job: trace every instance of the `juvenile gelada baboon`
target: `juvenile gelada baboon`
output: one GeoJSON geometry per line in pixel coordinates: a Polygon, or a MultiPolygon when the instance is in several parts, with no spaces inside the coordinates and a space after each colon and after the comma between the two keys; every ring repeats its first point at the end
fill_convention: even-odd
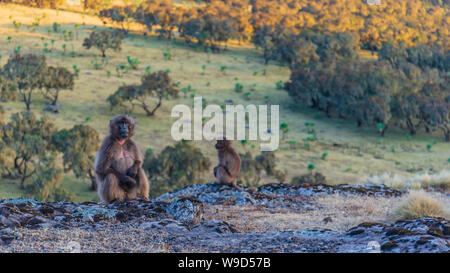
{"type": "Polygon", "coordinates": [[[233,148],[230,140],[222,139],[224,140],[217,140],[215,147],[218,152],[218,165],[214,169],[214,175],[216,179],[216,183],[221,184],[226,184],[232,186],[236,188],[240,191],[242,191],[241,187],[237,186],[237,178],[240,173],[241,164],[241,160],[239,156],[233,148]]]}
{"type": "Polygon", "coordinates": [[[95,159],[95,169],[97,181],[97,191],[101,201],[105,202],[122,201],[134,199],[138,197],[148,200],[149,190],[149,183],[145,174],[142,168],[142,155],[136,144],[131,138],[134,134],[135,127],[135,123],[133,119],[127,115],[119,115],[110,120],[109,126],[109,133],[103,141],[95,159]]]}

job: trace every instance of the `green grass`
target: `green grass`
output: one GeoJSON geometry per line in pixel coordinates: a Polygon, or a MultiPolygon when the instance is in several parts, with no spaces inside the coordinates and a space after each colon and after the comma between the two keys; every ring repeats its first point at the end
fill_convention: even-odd
{"type": "MultiPolygon", "coordinates": [[[[54,52],[46,54],[48,64],[64,66],[72,70],[74,64],[81,70],[73,91],[61,91],[62,110],[58,115],[49,114],[52,121],[60,128],[66,128],[84,122],[87,116],[91,117],[88,124],[98,130],[102,137],[107,133],[108,120],[121,111],[111,111],[106,98],[117,90],[120,85],[138,83],[147,66],[151,66],[151,71],[171,69],[170,75],[175,82],[180,82],[180,88],[190,85],[211,104],[225,104],[225,100],[232,99],[234,104],[265,104],[265,97],[269,97],[269,104],[280,104],[280,122],[288,122],[290,130],[277,153],[279,169],[288,171],[287,182],[293,177],[307,172],[308,163],[314,163],[317,171],[323,173],[330,183],[352,183],[361,181],[364,176],[389,172],[405,175],[422,171],[436,172],[449,167],[448,159],[449,143],[444,143],[441,135],[430,135],[420,132],[409,141],[406,132],[394,129],[387,132],[387,136],[381,140],[376,136],[376,128],[357,128],[355,122],[339,119],[329,119],[322,113],[306,108],[294,109],[291,99],[285,91],[276,89],[276,82],[289,80],[289,68],[272,62],[265,67],[260,51],[249,45],[238,46],[230,45],[228,51],[210,56],[210,61],[202,50],[186,46],[183,41],[176,41],[171,51],[174,59],[167,61],[162,54],[167,49],[168,41],[152,36],[146,37],[135,34],[131,35],[124,41],[121,52],[107,51],[109,62],[103,70],[95,70],[90,62],[98,52],[94,49],[88,50],[81,47],[82,41],[87,36],[93,24],[102,25],[99,19],[88,16],[84,19],[87,25],[80,27],[78,40],[63,41],[60,34],[48,34],[47,30],[57,20],[61,25],[61,29],[74,30],[74,24],[83,22],[80,14],[63,12],[58,16],[52,16],[52,11],[6,5],[1,5],[0,22],[0,64],[4,64],[15,47],[22,45],[21,53],[42,53],[43,45],[42,36],[47,41],[56,39],[54,52]],[[39,26],[33,34],[24,27],[17,33],[12,24],[13,19],[28,25],[31,18],[44,12],[48,13],[39,26]],[[138,70],[131,70],[121,78],[116,76],[115,66],[127,63],[126,56],[140,59],[138,70]],[[314,122],[318,140],[312,143],[309,151],[304,148],[304,140],[308,135],[304,122],[314,122]],[[78,56],[74,58],[62,56],[62,43],[67,44],[67,51],[75,50],[78,56]],[[243,85],[243,93],[235,93],[236,81],[243,85]],[[242,95],[255,85],[248,101],[242,95]],[[426,145],[437,140],[431,152],[427,152],[426,145]],[[291,149],[290,140],[295,140],[297,148],[291,149]],[[327,160],[322,160],[321,156],[324,151],[328,152],[327,160]],[[226,75],[219,70],[222,66],[227,66],[226,75]],[[13,36],[13,42],[8,43],[7,36],[13,36]],[[107,77],[106,69],[111,71],[111,77],[107,77]],[[206,65],[204,72],[201,65],[206,65]],[[261,72],[266,69],[266,76],[261,72]]],[[[142,151],[151,148],[157,153],[174,142],[169,134],[174,119],[170,117],[172,107],[180,103],[192,105],[193,100],[182,96],[179,100],[165,101],[154,117],[148,117],[140,109],[133,115],[138,123],[135,138],[142,151]]],[[[97,193],[89,191],[89,182],[75,179],[71,173],[64,178],[63,186],[77,194],[77,201],[95,200],[97,193]]],[[[20,197],[21,193],[16,184],[0,180],[0,198],[20,197]]],[[[194,143],[211,159],[212,163],[216,163],[216,152],[212,142],[202,141],[194,143]]],[[[26,108],[22,102],[1,103],[7,110],[7,117],[26,108]]],[[[33,99],[32,109],[35,114],[42,115],[45,102],[37,92],[33,99]]],[[[259,152],[257,143],[249,142],[247,148],[255,155],[259,152]],[[256,144],[253,150],[250,144],[256,144]]],[[[361,51],[362,57],[368,59],[377,58],[366,51],[361,51]]],[[[233,145],[241,152],[245,150],[238,141],[233,145]]],[[[274,182],[271,178],[263,177],[262,182],[274,182]]],[[[213,180],[212,170],[207,176],[207,180],[213,180]]]]}

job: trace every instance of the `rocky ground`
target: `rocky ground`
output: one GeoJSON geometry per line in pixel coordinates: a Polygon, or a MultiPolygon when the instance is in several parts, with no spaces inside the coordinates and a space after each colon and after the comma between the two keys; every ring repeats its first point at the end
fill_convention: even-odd
{"type": "Polygon", "coordinates": [[[423,218],[414,220],[393,222],[385,221],[385,212],[403,192],[378,185],[307,185],[267,184],[255,189],[248,188],[241,192],[231,187],[211,184],[189,186],[163,195],[150,201],[138,200],[112,204],[53,202],[46,203],[27,199],[15,199],[0,201],[0,252],[379,252],[450,252],[450,223],[444,218],[423,218]]]}

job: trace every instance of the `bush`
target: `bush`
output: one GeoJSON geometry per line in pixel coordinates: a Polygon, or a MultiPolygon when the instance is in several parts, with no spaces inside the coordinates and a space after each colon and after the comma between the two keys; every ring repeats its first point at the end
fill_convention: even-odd
{"type": "Polygon", "coordinates": [[[258,186],[261,178],[261,172],[265,171],[266,175],[276,178],[280,182],[284,182],[286,177],[286,173],[276,168],[276,164],[277,160],[274,152],[264,151],[259,155],[253,158],[252,153],[248,152],[244,154],[240,154],[241,160],[241,171],[238,180],[246,186],[258,186]]]}
{"type": "Polygon", "coordinates": [[[55,131],[55,127],[45,116],[38,120],[32,112],[27,111],[12,115],[11,120],[3,127],[2,134],[2,141],[15,156],[13,159],[13,168],[6,170],[9,177],[19,179],[21,188],[24,188],[25,182],[37,172],[39,163],[49,157],[55,150],[51,142],[51,138],[55,131]]]}
{"type": "Polygon", "coordinates": [[[205,183],[204,179],[202,179],[202,175],[206,172],[210,170],[211,164],[208,158],[204,156],[200,149],[197,148],[187,141],[181,141],[172,146],[168,146],[157,156],[154,155],[152,150],[150,149],[146,151],[145,158],[143,165],[143,169],[147,172],[152,183],[150,195],[154,197],[169,191],[181,188],[194,183],[205,183]]]}
{"type": "Polygon", "coordinates": [[[307,184],[314,185],[323,184],[327,184],[327,182],[326,177],[322,174],[318,172],[313,173],[315,174],[310,173],[299,176],[292,178],[291,183],[291,184],[298,185],[307,184]]]}
{"type": "Polygon", "coordinates": [[[398,220],[406,220],[419,218],[424,217],[445,217],[446,215],[440,202],[436,199],[421,191],[417,192],[410,192],[408,195],[401,203],[395,211],[395,215],[398,220]]]}
{"type": "Polygon", "coordinates": [[[52,142],[63,154],[63,163],[65,172],[72,171],[77,178],[83,179],[87,178],[91,180],[91,189],[96,191],[96,182],[94,170],[94,165],[95,155],[99,147],[99,135],[96,130],[87,125],[76,125],[69,130],[65,129],[61,130],[52,136],[52,142]]]}
{"type": "Polygon", "coordinates": [[[44,158],[44,159],[37,164],[36,163],[35,169],[36,171],[34,175],[31,183],[25,187],[26,192],[32,196],[35,199],[42,201],[73,201],[74,195],[64,189],[60,187],[63,176],[63,170],[55,166],[55,156],[44,158]]]}

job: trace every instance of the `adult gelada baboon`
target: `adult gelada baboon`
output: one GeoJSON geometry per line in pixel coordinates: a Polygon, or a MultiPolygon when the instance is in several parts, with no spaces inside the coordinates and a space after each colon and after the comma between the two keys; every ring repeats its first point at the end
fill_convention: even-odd
{"type": "Polygon", "coordinates": [[[232,186],[236,188],[240,191],[242,190],[237,184],[237,178],[240,173],[241,164],[241,160],[239,156],[236,152],[231,145],[231,141],[225,139],[223,140],[217,140],[215,147],[218,152],[218,159],[219,163],[214,169],[214,175],[216,178],[216,183],[221,184],[226,184],[232,186]]]}
{"type": "Polygon", "coordinates": [[[95,169],[97,180],[97,191],[101,201],[105,202],[122,201],[134,199],[138,197],[148,200],[149,190],[150,186],[146,176],[142,168],[143,157],[136,144],[131,138],[134,134],[135,127],[135,123],[133,119],[127,115],[119,115],[110,120],[109,126],[109,132],[96,155],[95,162],[95,169]]]}

